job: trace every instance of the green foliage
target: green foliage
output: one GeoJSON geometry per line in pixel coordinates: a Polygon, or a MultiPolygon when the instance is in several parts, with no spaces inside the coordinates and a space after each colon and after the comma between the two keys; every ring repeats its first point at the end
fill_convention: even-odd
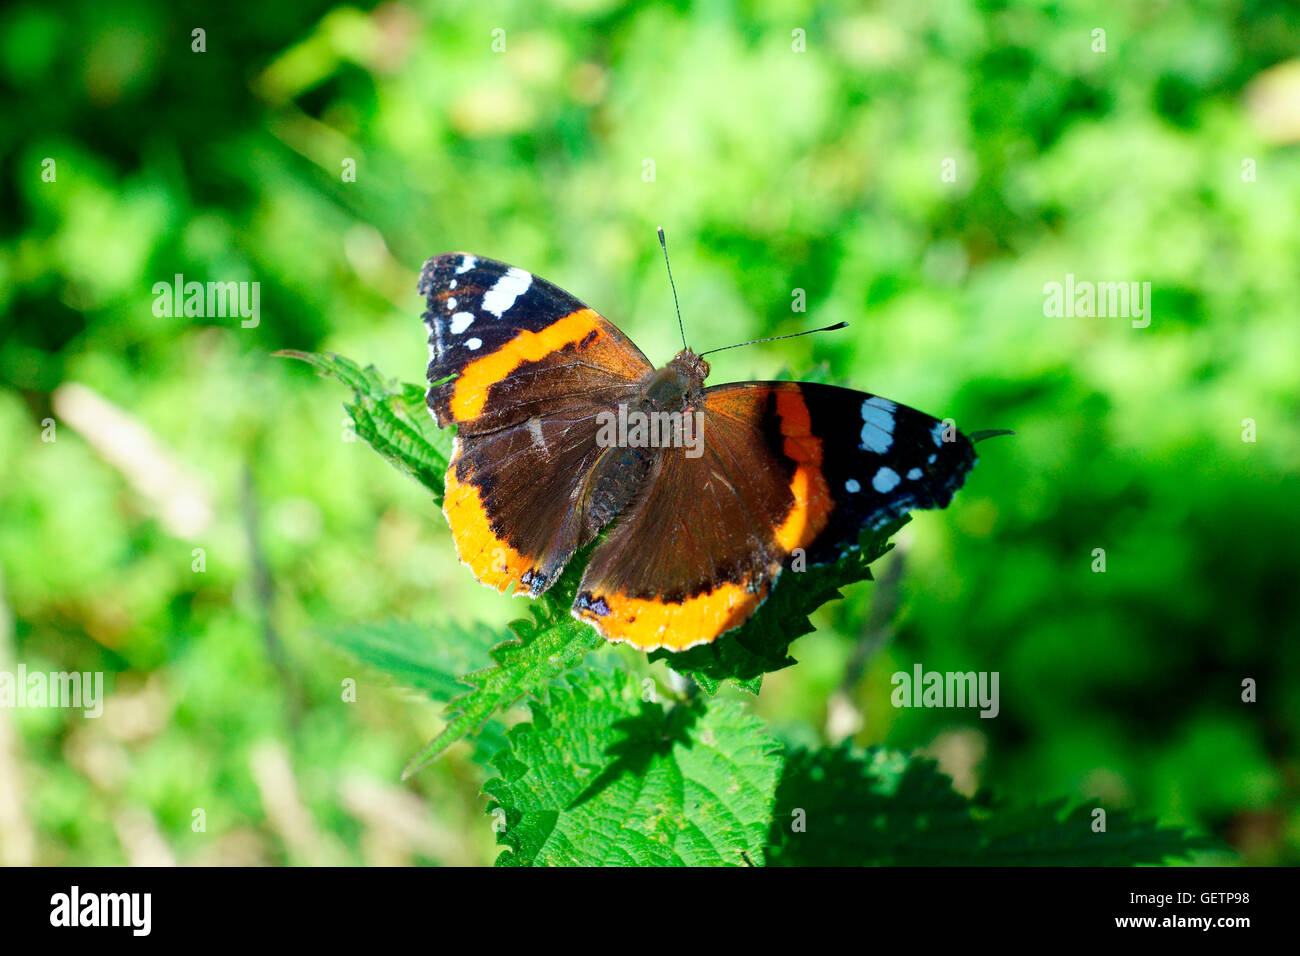
{"type": "Polygon", "coordinates": [[[931,761],[876,747],[859,754],[848,748],[785,751],[734,701],[700,698],[665,706],[644,696],[622,671],[573,673],[566,684],[545,688],[530,704],[532,719],[508,732],[508,745],[493,761],[501,776],[485,784],[503,852],[498,865],[1058,865],[1125,865],[1162,862],[1215,844],[1113,811],[1103,832],[1094,832],[1092,809],[1082,805],[1065,812],[1064,801],[1019,809],[987,806],[959,795],[931,761]]]}
{"type": "MultiPolygon", "coordinates": [[[[322,630],[319,634],[325,641],[354,659],[439,704],[448,705],[465,696],[467,686],[492,658],[500,636],[486,626],[463,627],[444,621],[438,624],[435,638],[432,628],[408,622],[340,625],[322,630]]],[[[504,727],[489,709],[473,726],[452,734],[445,730],[440,735],[448,745],[472,729],[475,760],[484,764],[504,743],[504,727]]]]}
{"type": "Polygon", "coordinates": [[[498,841],[511,849],[499,858],[499,865],[761,865],[767,828],[778,771],[777,742],[735,702],[714,700],[666,706],[645,697],[624,672],[586,670],[572,674],[567,684],[545,688],[531,703],[532,720],[509,731],[509,746],[493,761],[501,774],[483,788],[493,798],[487,809],[501,824],[498,841]]]}
{"type": "Polygon", "coordinates": [[[500,641],[493,631],[484,625],[463,628],[443,622],[439,625],[440,639],[431,641],[429,629],[409,622],[387,622],[331,627],[319,632],[324,640],[359,661],[389,676],[398,683],[428,695],[431,699],[446,703],[465,693],[465,685],[461,675],[487,664],[492,648],[500,641]]]}
{"type": "Polygon", "coordinates": [[[534,603],[530,608],[530,618],[512,622],[510,628],[516,639],[499,644],[491,653],[496,666],[465,673],[461,679],[473,689],[451,701],[447,726],[405,767],[403,778],[416,772],[462,737],[475,731],[488,718],[581,662],[587,653],[604,643],[595,631],[573,618],[566,605],[561,609],[557,600],[550,599],[534,603]]]}
{"type": "Polygon", "coordinates": [[[315,354],[292,350],[282,350],[276,354],[305,361],[324,374],[336,379],[353,390],[354,399],[344,406],[355,425],[357,433],[388,461],[428,489],[439,504],[442,500],[444,476],[451,451],[451,432],[437,428],[427,410],[424,387],[387,382],[373,366],[362,369],[350,360],[335,354],[315,354]]]}
{"type": "Polygon", "coordinates": [[[1107,812],[1104,832],[1093,831],[1093,808],[1081,804],[1067,811],[1064,800],[1032,806],[989,806],[987,797],[972,801],[954,791],[950,779],[938,772],[936,762],[875,746],[860,754],[845,746],[814,751],[796,750],[786,758],[776,795],[770,840],[769,862],[773,865],[1127,865],[1156,862],[1216,846],[1211,841],[1190,837],[1179,828],[1164,828],[1117,810],[1107,812]]]}
{"type": "MultiPolygon", "coordinates": [[[[873,649],[845,698],[864,718],[854,744],[933,749],[958,725],[987,753],[973,780],[1021,797],[1067,795],[1071,806],[1120,805],[1230,841],[1247,864],[1300,863],[1300,791],[1292,784],[1300,727],[1300,661],[1287,637],[1300,619],[1300,417],[1294,413],[1300,370],[1299,152],[1286,104],[1296,102],[1300,4],[1251,0],[1109,5],[1102,23],[1092,2],[668,4],[559,3],[519,16],[511,3],[358,5],[232,0],[209,16],[206,53],[192,51],[186,16],[167,0],[14,0],[0,14],[0,146],[6,185],[0,261],[0,666],[104,671],[108,712],[97,722],[52,709],[3,710],[17,743],[0,779],[16,781],[38,864],[127,865],[138,833],[182,862],[307,863],[319,858],[278,827],[247,758],[264,741],[283,748],[320,838],[349,862],[390,862],[395,840],[345,796],[352,774],[397,791],[400,769],[440,728],[433,708],[472,688],[455,681],[424,690],[438,705],[383,691],[340,703],[337,662],[318,636],[414,642],[436,647],[443,678],[494,665],[479,637],[500,641],[525,605],[501,599],[460,569],[433,503],[450,434],[435,432],[416,391],[393,402],[442,454],[409,482],[379,467],[329,384],[270,354],[285,348],[359,356],[405,382],[419,382],[427,356],[416,273],[427,255],[462,248],[522,266],[565,287],[616,322],[659,365],[680,346],[654,226],[667,227],[687,337],[701,349],[848,320],[847,329],[711,355],[714,382],[781,377],[851,384],[972,426],[1007,425],[1019,437],[981,447],[982,460],[948,512],[916,516],[874,570],[881,583],[847,587],[792,656],[778,644],[750,670],[771,673],[753,707],[784,734],[811,743],[864,643],[873,649]],[[915,666],[1000,671],[1005,701],[999,719],[889,705],[890,674],[915,666]],[[1043,315],[1044,283],[1077,280],[1151,282],[1151,322],[1043,315]],[[246,328],[237,315],[156,314],[153,287],[185,280],[260,283],[261,324],[246,328]],[[67,386],[84,386],[136,422],[169,467],[142,473],[99,449],[114,429],[74,423],[67,386]],[[181,532],[161,517],[175,506],[210,517],[181,532]],[[198,479],[176,502],[156,499],[175,473],[198,479]],[[887,586],[899,613],[865,636],[887,586]],[[416,621],[400,639],[353,622],[416,621]],[[262,522],[260,562],[245,532],[252,514],[262,522]],[[1258,701],[1241,701],[1242,678],[1259,680],[1258,701]],[[509,29],[506,53],[488,45],[495,27],[509,29]],[[807,52],[791,51],[792,26],[806,29],[807,52]],[[197,806],[208,808],[208,832],[190,829],[197,806]],[[125,810],[153,826],[113,826],[125,810]]],[[[461,842],[405,850],[407,861],[477,864],[498,855],[478,797],[483,769],[458,746],[400,787],[461,842]]],[[[474,759],[515,713],[512,708],[478,730],[474,759]]],[[[615,648],[598,660],[642,660],[615,648]]]]}
{"type": "MultiPolygon", "coordinates": [[[[578,622],[569,612],[580,569],[572,567],[541,601],[531,602],[529,617],[510,624],[514,639],[501,642],[490,651],[493,665],[463,672],[458,681],[470,688],[450,697],[447,726],[406,766],[404,777],[416,772],[461,738],[478,730],[490,717],[577,664],[603,642],[592,629],[578,622]]],[[[357,433],[396,468],[414,477],[440,501],[450,444],[425,411],[424,390],[414,385],[401,386],[388,383],[373,366],[364,370],[341,356],[283,352],[307,362],[351,388],[355,397],[345,406],[356,425],[357,433]]],[[[404,643],[397,655],[362,632],[345,631],[362,660],[381,666],[390,663],[398,676],[412,669],[425,684],[434,681],[426,660],[404,643]]],[[[465,632],[453,627],[439,634],[443,645],[464,645],[458,638],[465,632]]],[[[445,689],[440,672],[435,683],[445,689]]]]}

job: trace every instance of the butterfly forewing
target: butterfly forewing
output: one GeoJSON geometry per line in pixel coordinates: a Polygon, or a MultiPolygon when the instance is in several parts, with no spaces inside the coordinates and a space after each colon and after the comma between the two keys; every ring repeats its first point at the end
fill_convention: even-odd
{"type": "Polygon", "coordinates": [[[465,253],[449,253],[429,259],[422,270],[419,288],[426,298],[425,322],[429,329],[428,404],[439,425],[459,425],[461,433],[487,431],[538,416],[579,413],[589,406],[617,404],[620,391],[653,368],[636,346],[611,323],[568,293],[520,268],[465,253]]]}
{"type": "Polygon", "coordinates": [[[973,444],[951,423],[882,397],[841,387],[809,383],[768,382],[721,385],[705,391],[708,404],[736,392],[767,392],[769,408],[780,408],[782,396],[796,390],[807,419],[807,435],[796,442],[816,465],[810,469],[810,482],[815,480],[817,494],[827,496],[831,504],[824,526],[802,543],[810,564],[829,563],[855,548],[863,531],[880,527],[910,511],[946,507],[976,462],[973,444]]]}

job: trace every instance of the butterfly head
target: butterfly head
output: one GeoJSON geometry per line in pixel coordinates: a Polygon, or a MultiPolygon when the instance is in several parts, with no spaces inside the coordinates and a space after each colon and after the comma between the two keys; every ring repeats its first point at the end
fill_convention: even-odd
{"type": "Polygon", "coordinates": [[[690,348],[685,348],[672,359],[668,367],[676,369],[697,387],[701,387],[710,372],[710,365],[702,356],[694,352],[690,348]]]}
{"type": "Polygon", "coordinates": [[[682,410],[696,405],[702,396],[703,384],[710,370],[709,363],[687,347],[677,354],[666,366],[651,373],[646,380],[645,395],[654,408],[673,411],[682,410]]]}

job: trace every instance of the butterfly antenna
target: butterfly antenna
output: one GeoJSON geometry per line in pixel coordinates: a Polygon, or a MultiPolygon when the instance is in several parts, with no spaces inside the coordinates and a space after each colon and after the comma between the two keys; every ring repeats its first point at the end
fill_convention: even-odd
{"type": "Polygon", "coordinates": [[[666,244],[666,239],[664,231],[662,227],[658,227],[658,236],[663,252],[674,299],[674,303],[679,323],[679,329],[681,333],[684,348],[688,348],[685,337],[682,319],[676,291],[671,272],[666,244]]]}
{"type": "Polygon", "coordinates": [[[701,356],[729,349],[779,340],[792,338],[822,332],[836,330],[847,327],[848,323],[844,321],[821,328],[759,339],[718,348],[699,353],[701,356]]]}

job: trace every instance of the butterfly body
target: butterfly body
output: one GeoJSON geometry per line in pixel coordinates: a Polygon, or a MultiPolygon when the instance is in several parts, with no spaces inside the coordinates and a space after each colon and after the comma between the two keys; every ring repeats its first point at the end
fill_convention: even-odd
{"type": "Polygon", "coordinates": [[[912,509],[945,507],[976,460],[970,441],[945,422],[877,396],[833,386],[788,382],[751,382],[705,387],[709,363],[688,348],[657,369],[618,328],[562,290],[522,270],[466,253],[450,253],[426,262],[419,287],[427,299],[430,353],[428,405],[439,425],[458,427],[443,504],[459,557],[483,584],[519,595],[537,596],[552,586],[571,557],[602,533],[580,581],[572,613],[610,638],[640,647],[682,649],[711,641],[746,621],[762,604],[782,570],[832,562],[857,547],[859,535],[912,509]]]}

